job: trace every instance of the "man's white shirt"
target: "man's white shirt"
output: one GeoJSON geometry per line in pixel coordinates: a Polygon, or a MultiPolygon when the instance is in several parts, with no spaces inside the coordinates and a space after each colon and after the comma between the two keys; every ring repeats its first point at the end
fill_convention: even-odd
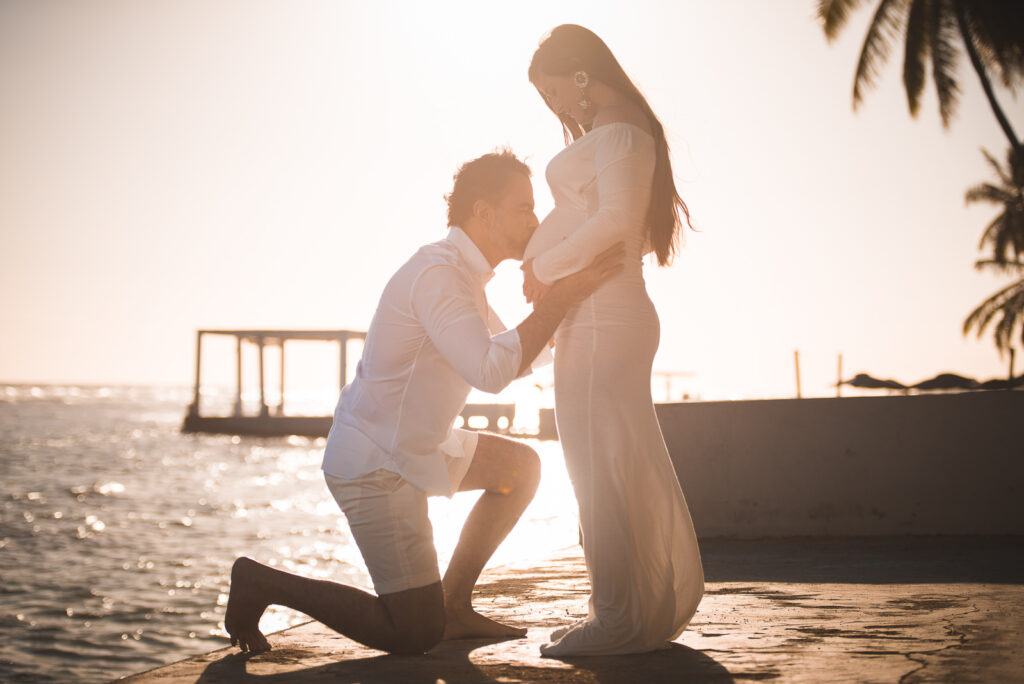
{"type": "Polygon", "coordinates": [[[385,288],[368,331],[362,355],[353,381],[342,389],[325,451],[322,470],[336,477],[352,479],[382,468],[393,472],[429,494],[453,494],[444,455],[461,449],[452,429],[455,419],[461,412],[472,387],[495,394],[517,377],[522,361],[522,348],[517,330],[506,330],[487,303],[484,288],[494,273],[483,254],[461,229],[452,227],[445,239],[422,247],[396,272],[385,288]]]}

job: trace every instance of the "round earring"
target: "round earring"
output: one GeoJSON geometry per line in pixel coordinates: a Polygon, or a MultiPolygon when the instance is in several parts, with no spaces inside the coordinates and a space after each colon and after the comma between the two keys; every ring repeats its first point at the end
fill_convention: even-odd
{"type": "Polygon", "coordinates": [[[586,111],[592,106],[592,102],[586,97],[585,89],[589,84],[589,76],[586,71],[578,70],[573,75],[573,84],[579,89],[581,97],[577,104],[579,105],[582,110],[586,111]]]}

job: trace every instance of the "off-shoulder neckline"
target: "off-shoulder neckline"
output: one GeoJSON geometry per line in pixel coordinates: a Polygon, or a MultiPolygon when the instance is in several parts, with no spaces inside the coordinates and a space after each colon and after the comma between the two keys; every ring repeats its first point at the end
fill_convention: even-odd
{"type": "Polygon", "coordinates": [[[624,121],[613,121],[593,128],[582,136],[574,140],[565,147],[567,149],[586,139],[590,135],[596,131],[614,126],[626,126],[640,132],[647,138],[653,141],[654,137],[652,133],[633,123],[624,121]]]}

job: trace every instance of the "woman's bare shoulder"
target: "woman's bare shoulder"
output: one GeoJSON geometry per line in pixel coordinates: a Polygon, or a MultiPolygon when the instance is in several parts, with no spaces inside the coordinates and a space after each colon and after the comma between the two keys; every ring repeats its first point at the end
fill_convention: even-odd
{"type": "Polygon", "coordinates": [[[641,109],[632,103],[605,107],[598,112],[594,120],[594,127],[597,127],[613,123],[626,123],[635,126],[648,133],[651,133],[651,127],[647,118],[641,109]]]}

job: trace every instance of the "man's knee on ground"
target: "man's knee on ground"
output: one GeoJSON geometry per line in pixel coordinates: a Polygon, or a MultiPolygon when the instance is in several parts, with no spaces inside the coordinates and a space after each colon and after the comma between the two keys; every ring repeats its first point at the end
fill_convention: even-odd
{"type": "Polygon", "coordinates": [[[430,586],[387,595],[381,597],[387,609],[394,628],[391,639],[384,650],[396,654],[422,654],[434,647],[442,640],[445,627],[444,601],[440,582],[430,586]]]}
{"type": "Polygon", "coordinates": [[[393,642],[387,650],[391,653],[412,655],[425,653],[435,646],[442,640],[445,627],[445,616],[442,609],[436,615],[432,615],[423,619],[415,619],[409,618],[397,620],[393,642]]]}

